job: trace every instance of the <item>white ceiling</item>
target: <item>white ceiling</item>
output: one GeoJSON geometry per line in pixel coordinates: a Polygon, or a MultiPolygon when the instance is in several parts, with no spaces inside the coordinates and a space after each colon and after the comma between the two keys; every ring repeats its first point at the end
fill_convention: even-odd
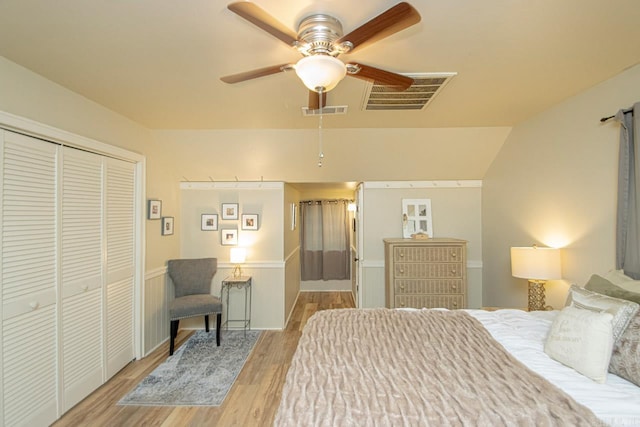
{"type": "MultiPolygon", "coordinates": [[[[301,108],[307,104],[307,91],[294,73],[283,73],[233,85],[222,83],[218,77],[271,65],[298,61],[299,53],[226,9],[227,0],[1,0],[0,5],[0,55],[152,129],[259,128],[316,128],[318,119],[302,117],[301,108]]],[[[412,0],[423,18],[419,24],[342,58],[401,73],[432,72],[455,72],[459,73],[424,111],[365,112],[361,110],[365,82],[348,77],[329,94],[329,105],[349,105],[348,115],[325,118],[325,125],[336,128],[510,126],[640,62],[640,0],[412,0]]],[[[392,0],[345,1],[331,0],[254,0],[257,4],[294,31],[301,17],[313,12],[329,12],[342,21],[345,34],[397,3],[392,0]]]]}

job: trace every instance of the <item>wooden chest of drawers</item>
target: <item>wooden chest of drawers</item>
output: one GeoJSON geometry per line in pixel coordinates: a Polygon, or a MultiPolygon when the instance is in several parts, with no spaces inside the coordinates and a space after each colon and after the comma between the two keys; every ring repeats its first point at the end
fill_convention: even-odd
{"type": "Polygon", "coordinates": [[[434,238],[425,240],[405,239],[384,239],[385,249],[385,267],[386,307],[391,308],[403,307],[424,308],[434,308],[439,307],[451,309],[466,308],[466,241],[457,239],[441,238],[434,238]]]}

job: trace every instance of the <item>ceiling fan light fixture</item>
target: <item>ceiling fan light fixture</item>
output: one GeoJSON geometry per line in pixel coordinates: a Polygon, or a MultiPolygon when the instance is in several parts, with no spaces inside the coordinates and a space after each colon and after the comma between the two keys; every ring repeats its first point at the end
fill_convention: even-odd
{"type": "Polygon", "coordinates": [[[295,67],[296,73],[308,89],[318,92],[321,87],[323,92],[329,91],[336,87],[339,82],[346,76],[346,67],[344,63],[337,58],[327,55],[313,55],[302,58],[298,61],[295,67]]]}

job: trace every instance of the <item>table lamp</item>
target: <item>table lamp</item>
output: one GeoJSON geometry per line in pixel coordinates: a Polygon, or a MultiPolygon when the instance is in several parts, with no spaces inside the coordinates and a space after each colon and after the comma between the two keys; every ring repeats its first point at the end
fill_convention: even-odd
{"type": "Polygon", "coordinates": [[[545,305],[545,290],[544,285],[547,280],[561,278],[561,266],[560,249],[552,248],[542,248],[535,245],[529,247],[511,247],[511,268],[513,277],[528,279],[528,310],[531,311],[551,309],[545,305]]]}
{"type": "Polygon", "coordinates": [[[233,277],[238,278],[242,276],[241,264],[245,263],[246,257],[246,248],[236,247],[230,249],[230,262],[236,265],[233,271],[233,277]]]}

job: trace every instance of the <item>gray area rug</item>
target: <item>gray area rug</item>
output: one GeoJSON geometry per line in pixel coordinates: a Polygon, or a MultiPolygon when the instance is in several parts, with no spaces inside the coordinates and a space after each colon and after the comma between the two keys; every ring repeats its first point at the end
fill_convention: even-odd
{"type": "Polygon", "coordinates": [[[171,356],[142,381],[117,404],[122,405],[177,406],[220,406],[245,363],[262,331],[246,331],[246,338],[243,331],[222,331],[220,348],[216,346],[215,329],[210,332],[197,331],[171,356]]]}

